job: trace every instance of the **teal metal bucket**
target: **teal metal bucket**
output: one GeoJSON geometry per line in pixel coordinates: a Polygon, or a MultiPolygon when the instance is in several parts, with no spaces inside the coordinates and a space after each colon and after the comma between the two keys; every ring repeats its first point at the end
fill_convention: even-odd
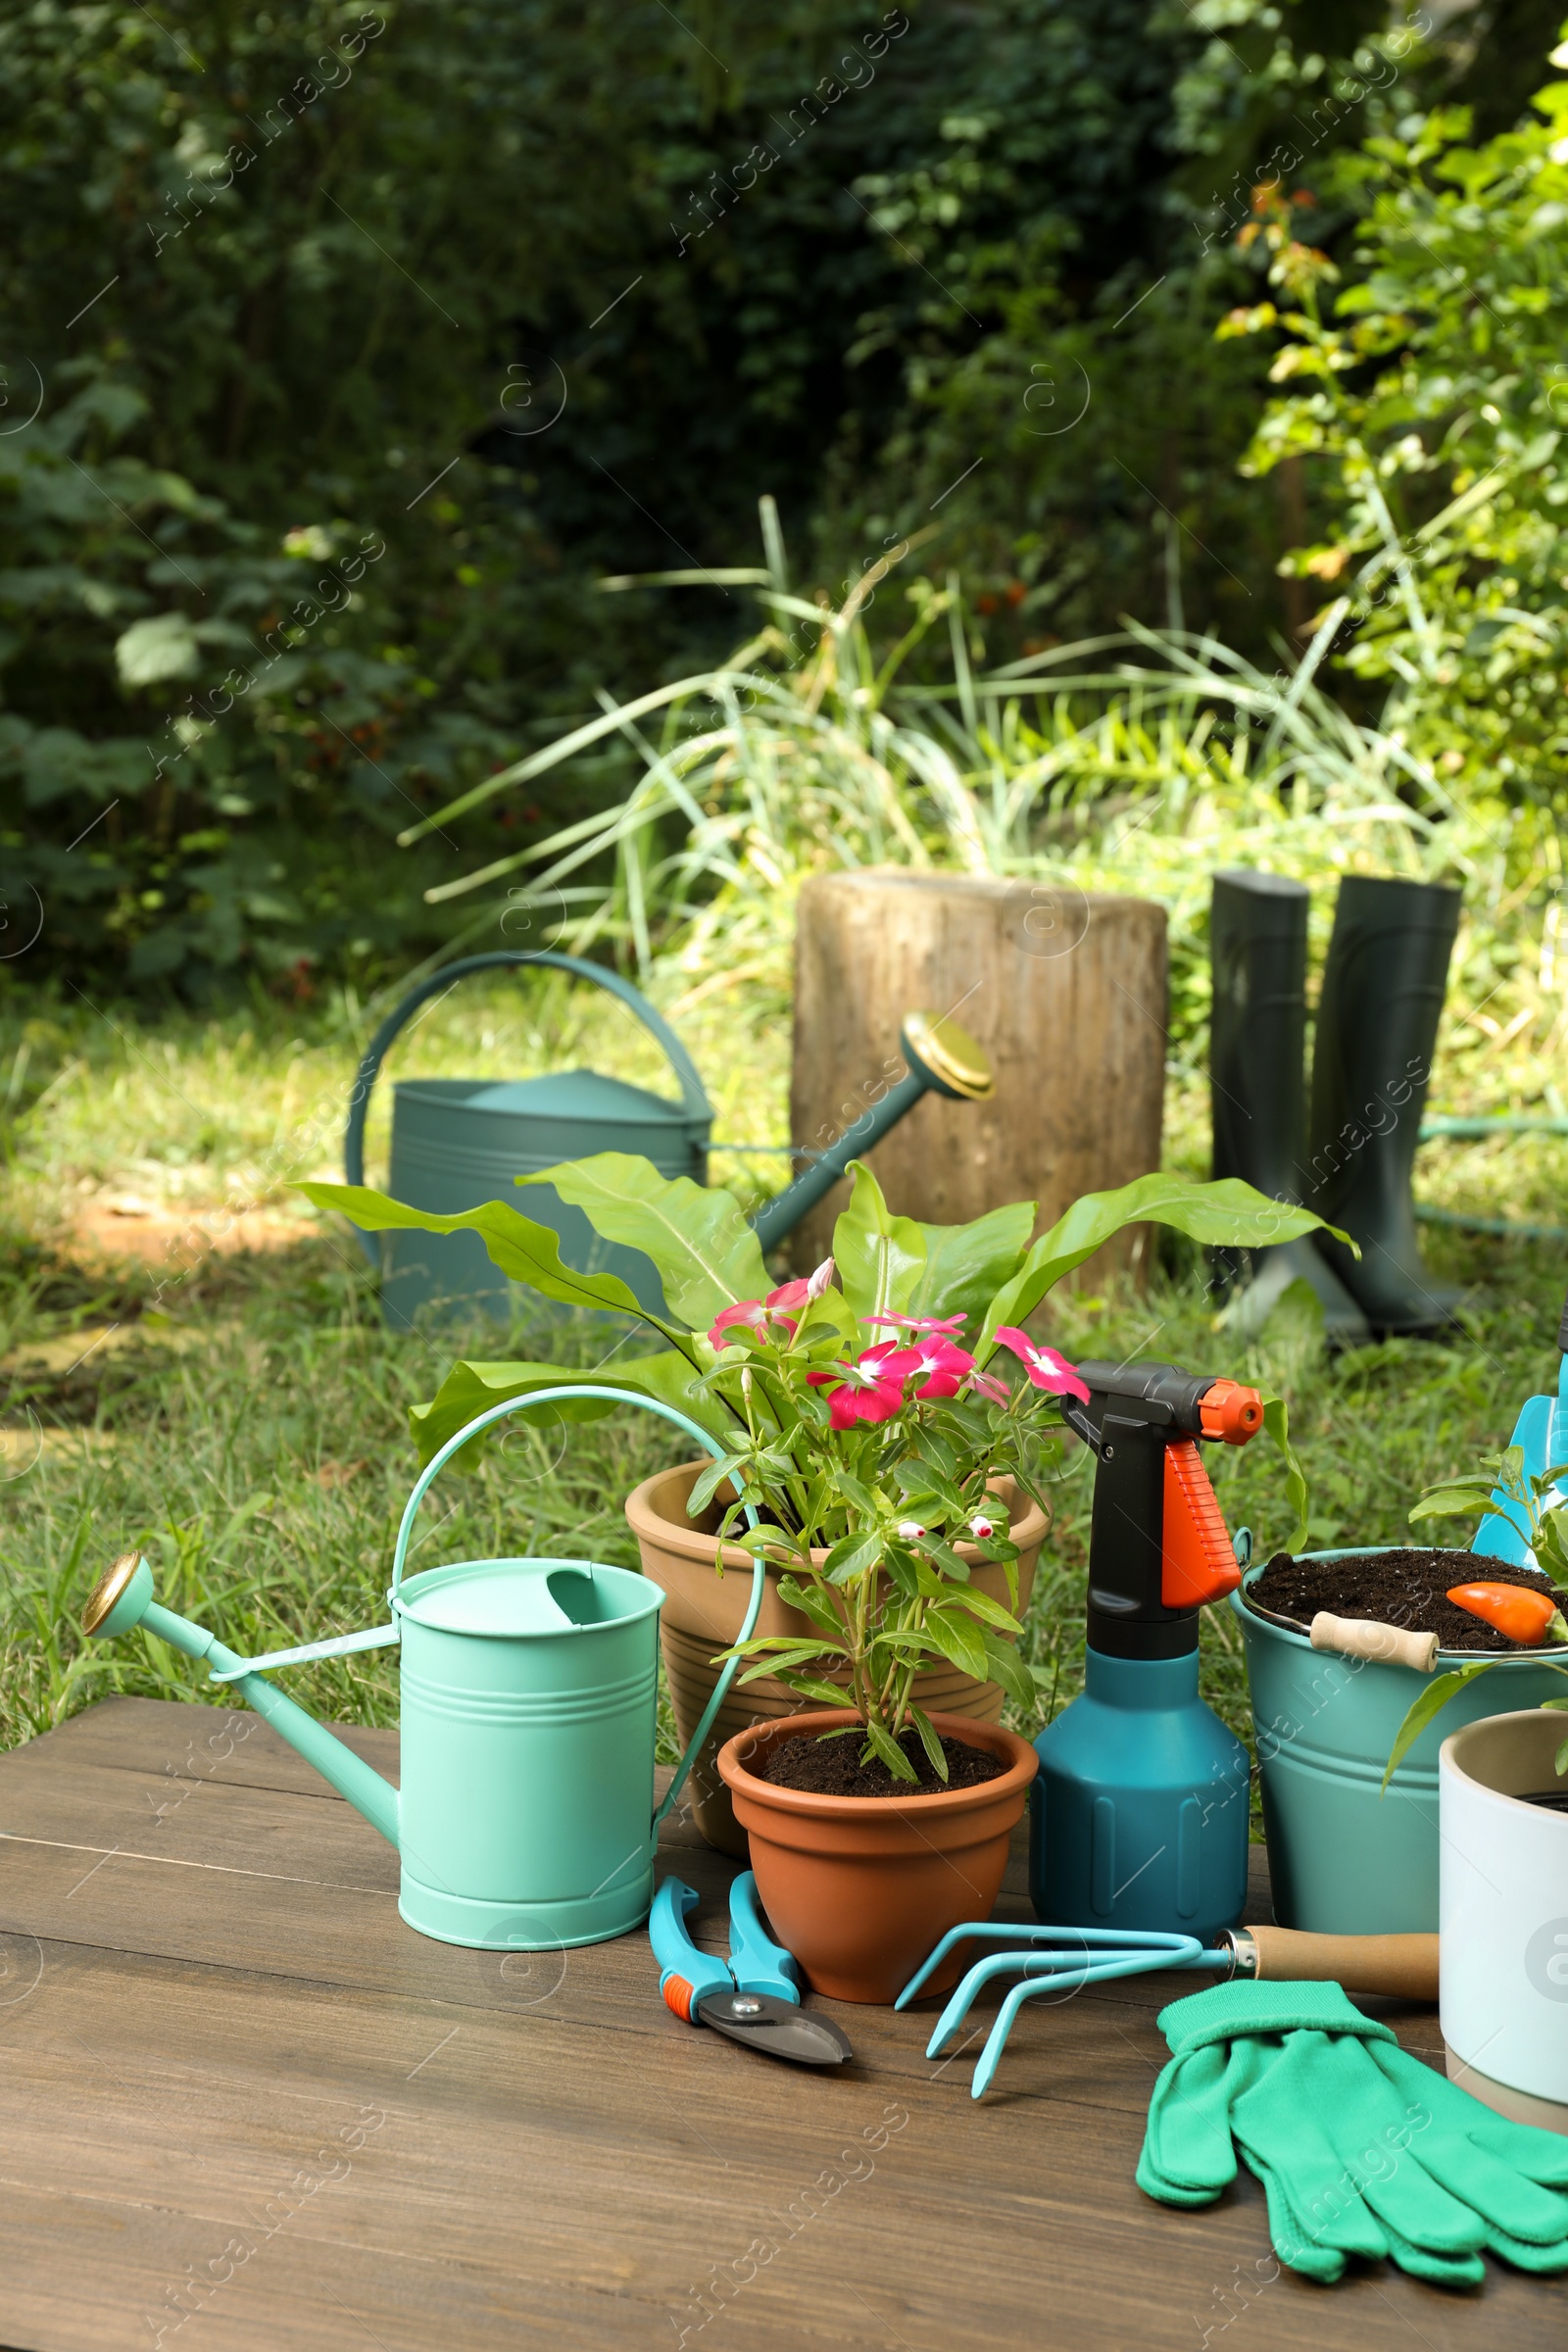
{"type": "MultiPolygon", "coordinates": [[[[1260,1562],[1229,1599],[1243,1631],[1254,1722],[1275,1918],[1284,1927],[1323,1933],[1369,1934],[1439,1930],[1439,1752],[1445,1739],[1469,1721],[1539,1705],[1565,1692],[1564,1678],[1526,1655],[1503,1656],[1494,1671],[1461,1689],[1412,1745],[1381,1794],[1385,1769],[1399,1727],[1428,1679],[1409,1667],[1352,1659],[1313,1649],[1306,1637],[1266,1621],[1247,1608],[1242,1595],[1263,1571],[1260,1562]]],[[[1299,1555],[1317,1562],[1368,1555],[1394,1545],[1299,1555]]],[[[1439,1652],[1438,1672],[1474,1660],[1476,1652],[1439,1652]]],[[[1472,1553],[1454,1552],[1456,1584],[1475,1572],[1472,1553]]]]}

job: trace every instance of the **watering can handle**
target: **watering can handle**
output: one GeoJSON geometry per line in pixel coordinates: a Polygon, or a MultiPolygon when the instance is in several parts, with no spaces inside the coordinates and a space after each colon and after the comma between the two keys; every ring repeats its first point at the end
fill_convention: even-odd
{"type": "MultiPolygon", "coordinates": [[[[653,1412],[683,1431],[715,1459],[723,1459],[724,1447],[682,1411],[651,1396],[590,1383],[570,1382],[557,1387],[531,1391],[498,1403],[470,1421],[441,1447],[417,1478],[404,1511],[395,1546],[389,1602],[396,1603],[413,1525],[421,1500],[441,1469],[471,1439],[513,1412],[551,1402],[582,1398],[633,1404],[653,1412]]],[[[654,1836],[677,1798],[742,1661],[733,1655],[726,1663],[650,1827],[654,1836]]],[[[765,1563],[760,1555],[754,1562],[753,1588],[738,1642],[748,1641],[755,1630],[765,1589],[765,1563]]],[[[749,1526],[758,1525],[756,1508],[744,1505],[749,1526]]]]}
{"type": "MultiPolygon", "coordinates": [[[[711,1107],[693,1060],[677,1035],[630,982],[598,964],[555,951],[495,951],[465,958],[438,968],[411,991],[379,1026],[362,1059],[351,1096],[349,1117],[344,1139],[345,1179],[354,1186],[364,1183],[364,1140],[369,1096],[387,1051],[412,1014],[426,1001],[450,988],[457,980],[485,968],[538,964],[564,970],[599,985],[626,1004],[663,1051],[679,1083],[686,1112],[696,1120],[711,1119],[711,1107]]],[[[373,1241],[360,1232],[360,1245],[373,1264],[379,1262],[373,1241]]]]}

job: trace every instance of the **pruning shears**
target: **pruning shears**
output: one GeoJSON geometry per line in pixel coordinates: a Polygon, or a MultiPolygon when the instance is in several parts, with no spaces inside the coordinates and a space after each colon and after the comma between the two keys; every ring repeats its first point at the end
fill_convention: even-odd
{"type": "Polygon", "coordinates": [[[697,1892],[674,1878],[664,1878],[656,1894],[649,1922],[650,1942],[662,1969],[660,1990],[667,2006],[686,2023],[707,2025],[757,2051],[806,2065],[839,2065],[854,2055],[848,2038],[835,2022],[801,2010],[798,1963],[767,1935],[758,1906],[755,1875],[749,1871],[736,1877],[730,1888],[730,1960],[700,1951],[687,1935],[685,1922],[700,1902],[697,1892]]]}

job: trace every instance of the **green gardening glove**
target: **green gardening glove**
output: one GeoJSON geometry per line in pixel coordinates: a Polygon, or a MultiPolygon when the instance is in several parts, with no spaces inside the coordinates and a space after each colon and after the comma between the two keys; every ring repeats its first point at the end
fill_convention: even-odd
{"type": "Polygon", "coordinates": [[[1209,2203],[1236,2175],[1236,2147],[1266,2190],[1272,2240],[1282,2262],[1321,2280],[1339,2278],[1348,2254],[1392,2258],[1404,2270],[1444,2284],[1475,2284],[1482,2278],[1484,2247],[1531,2271],[1568,2269],[1568,2140],[1502,2120],[1398,2048],[1389,2029],[1361,2015],[1337,1985],[1243,1983],[1211,1989],[1166,2008],[1158,2020],[1174,2055],[1155,2087],[1137,2180],[1149,2194],[1174,2204],[1209,2203]]]}

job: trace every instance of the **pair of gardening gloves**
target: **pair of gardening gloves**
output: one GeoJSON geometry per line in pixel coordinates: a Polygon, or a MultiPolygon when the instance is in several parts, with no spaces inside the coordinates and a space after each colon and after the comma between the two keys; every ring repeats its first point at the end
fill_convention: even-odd
{"type": "Polygon", "coordinates": [[[1568,2271],[1568,2137],[1506,2121],[1399,2047],[1389,2028],[1362,2015],[1337,1984],[1243,1982],[1214,1987],[1167,2006],[1157,2020],[1173,2055],[1155,2085],[1136,2180],[1149,2195],[1172,2205],[1210,2204],[1236,2179],[1238,2150],[1265,2189],[1272,2243],[1282,2264],[1321,2281],[1339,2279],[1350,2255],[1391,2259],[1411,2275],[1447,2285],[1472,2286],[1484,2278],[1483,2248],[1536,2274],[1568,2271]]]}

